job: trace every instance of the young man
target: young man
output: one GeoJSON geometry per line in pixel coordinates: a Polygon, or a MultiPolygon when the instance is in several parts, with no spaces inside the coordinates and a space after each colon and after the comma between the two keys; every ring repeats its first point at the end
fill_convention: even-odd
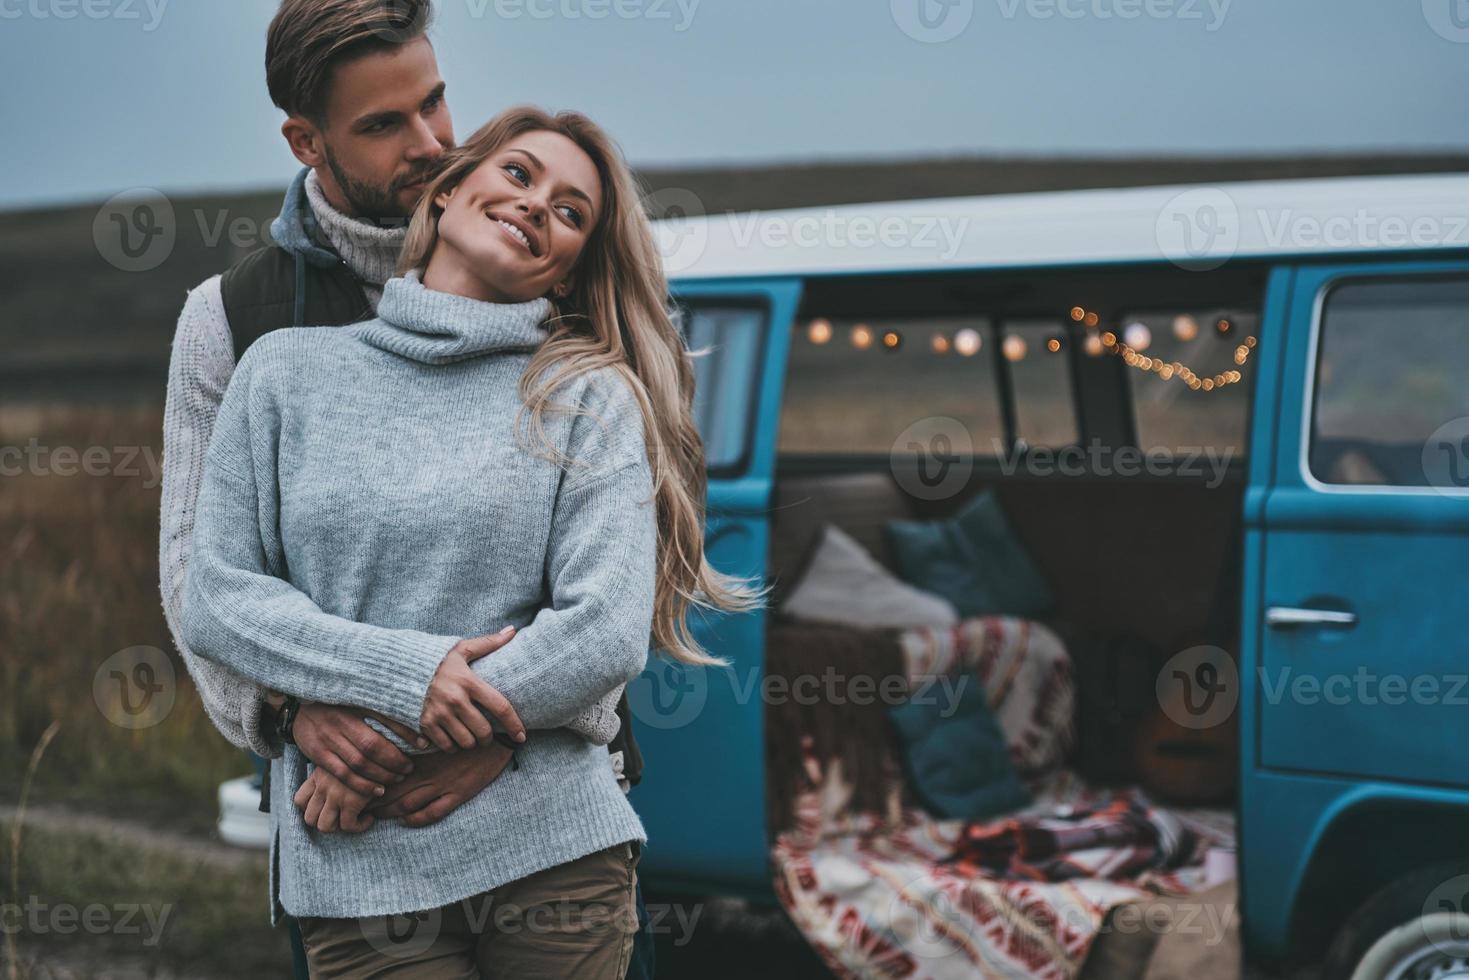
{"type": "MultiPolygon", "coordinates": [[[[273,242],[190,292],[178,323],[170,366],[165,416],[160,568],[165,617],[212,721],[230,742],[268,758],[281,755],[282,738],[290,738],[309,759],[362,793],[381,795],[374,812],[415,826],[435,822],[485,788],[502,770],[508,750],[496,743],[452,754],[406,756],[382,732],[389,728],[410,744],[418,734],[362,709],[281,699],[215,663],[196,657],[179,638],[180,608],[197,498],[214,419],[238,358],[261,334],[284,327],[341,325],[373,317],[385,281],[392,276],[412,208],[443,153],[454,145],[451,115],[427,30],[433,0],[283,0],[267,33],[266,80],[274,103],[288,115],[281,132],[302,167],[270,229],[273,242]]],[[[607,748],[624,791],[639,780],[641,766],[624,697],[619,709],[621,732],[607,748]]],[[[628,977],[652,976],[651,938],[645,924],[635,943],[628,977]]],[[[639,922],[647,923],[639,888],[639,922]]]]}

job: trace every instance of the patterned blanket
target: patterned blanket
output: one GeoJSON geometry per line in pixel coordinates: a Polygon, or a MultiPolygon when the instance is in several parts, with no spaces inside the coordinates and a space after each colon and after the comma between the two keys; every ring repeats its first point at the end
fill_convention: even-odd
{"type": "Polygon", "coordinates": [[[912,630],[902,639],[910,683],[939,672],[978,671],[996,714],[1035,802],[1021,812],[983,824],[936,820],[918,808],[903,806],[901,788],[895,785],[882,810],[850,808],[851,789],[837,760],[821,760],[805,742],[805,790],[797,797],[795,826],[777,836],[773,849],[776,891],[786,911],[836,977],[929,980],[976,977],[1074,979],[1111,908],[1155,894],[1186,895],[1212,884],[1202,864],[1210,846],[1232,847],[1232,819],[1228,814],[1158,810],[1137,790],[1110,792],[1088,788],[1069,770],[1056,768],[1072,743],[1070,667],[1059,639],[1039,624],[1004,618],[971,619],[948,631],[912,630]]]}

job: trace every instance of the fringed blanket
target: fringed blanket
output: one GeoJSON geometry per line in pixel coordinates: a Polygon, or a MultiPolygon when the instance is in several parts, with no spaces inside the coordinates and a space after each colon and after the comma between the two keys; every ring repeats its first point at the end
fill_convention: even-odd
{"type": "Polygon", "coordinates": [[[935,980],[980,977],[1074,979],[1112,907],[1154,894],[1185,895],[1212,884],[1203,867],[1204,854],[1214,845],[1232,846],[1232,822],[1228,815],[1158,811],[1138,792],[1091,791],[1070,771],[1055,768],[1070,747],[1071,675],[1062,644],[1044,627],[1012,619],[969,620],[952,631],[911,630],[899,636],[910,683],[940,671],[973,669],[979,673],[1036,803],[1016,814],[984,825],[934,819],[907,801],[900,780],[889,782],[878,806],[857,806],[840,756],[818,752],[810,735],[798,740],[803,766],[792,819],[772,848],[776,891],[786,911],[836,977],[935,980]],[[1006,861],[997,860],[1007,836],[1012,846],[1006,861]],[[1156,829],[1149,833],[1135,822],[1139,813],[1156,829]]]}

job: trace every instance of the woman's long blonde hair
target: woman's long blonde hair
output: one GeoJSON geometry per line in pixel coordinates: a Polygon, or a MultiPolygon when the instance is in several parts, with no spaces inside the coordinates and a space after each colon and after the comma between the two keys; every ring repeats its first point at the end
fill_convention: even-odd
{"type": "Polygon", "coordinates": [[[654,647],[680,663],[727,666],[728,661],[709,655],[697,643],[685,622],[691,607],[738,613],[762,606],[767,589],[712,569],[704,555],[706,468],[703,443],[692,416],[694,373],[691,357],[669,312],[667,282],[636,182],[612,139],[588,117],[576,112],[548,113],[534,106],[516,106],[497,115],[460,146],[446,153],[413,214],[399,262],[399,273],[425,267],[437,242],[441,210],[434,202],[441,192],[450,190],[511,139],[531,131],[548,131],[568,137],[592,158],[601,179],[602,213],[579,259],[571,290],[565,298],[549,297],[556,308],[548,338],[536,351],[518,383],[523,413],[529,412],[533,429],[557,458],[565,459],[545,434],[543,412],[569,408],[549,399],[559,386],[597,368],[612,367],[624,377],[640,405],[652,474],[657,517],[657,570],[652,633],[654,647]]]}

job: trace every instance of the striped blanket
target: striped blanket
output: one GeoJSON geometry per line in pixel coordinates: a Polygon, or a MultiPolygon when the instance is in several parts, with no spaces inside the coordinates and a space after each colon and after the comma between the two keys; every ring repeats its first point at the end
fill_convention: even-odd
{"type": "Polygon", "coordinates": [[[894,787],[882,809],[853,810],[839,760],[822,760],[806,752],[804,791],[797,796],[795,824],[777,837],[772,851],[776,891],[787,913],[836,977],[935,980],[982,977],[1066,980],[1076,977],[1111,908],[1155,894],[1185,895],[1211,885],[1202,863],[1211,846],[1232,847],[1232,819],[1226,814],[1158,810],[1137,790],[1114,792],[1091,789],[1060,763],[1070,745],[1071,676],[1061,643],[1043,626],[1009,618],[968,620],[951,631],[912,630],[902,637],[910,682],[940,671],[978,670],[1035,803],[1028,808],[985,825],[938,820],[904,803],[900,785],[894,787]]]}

